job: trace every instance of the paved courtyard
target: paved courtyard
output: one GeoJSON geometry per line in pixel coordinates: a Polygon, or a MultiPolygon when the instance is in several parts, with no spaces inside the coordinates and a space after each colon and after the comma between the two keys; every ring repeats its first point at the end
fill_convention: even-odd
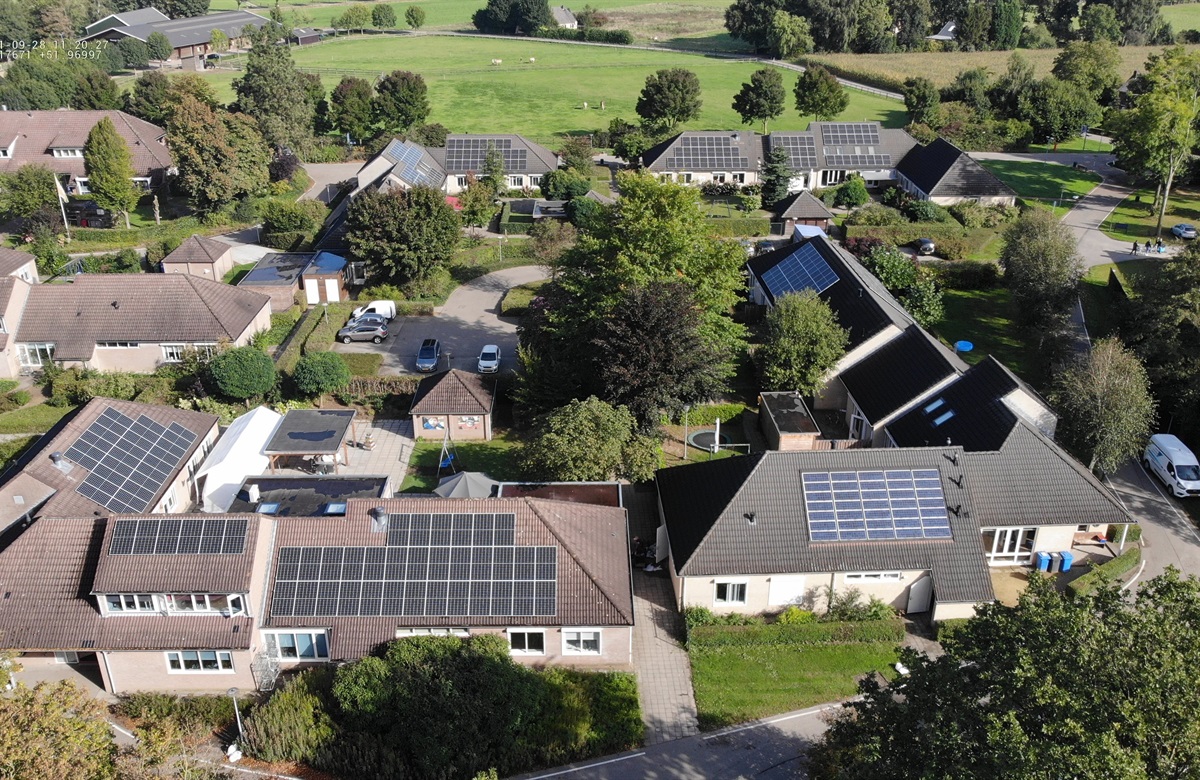
{"type": "MultiPolygon", "coordinates": [[[[406,474],[409,460],[414,446],[412,420],[382,419],[369,423],[362,421],[356,423],[358,440],[353,440],[354,435],[353,428],[347,443],[349,448],[349,463],[339,466],[339,475],[387,475],[392,477],[392,490],[398,489],[406,474]],[[375,443],[371,450],[364,449],[361,445],[369,433],[375,443]]],[[[309,474],[310,472],[290,468],[276,470],[277,474],[309,474]]]]}

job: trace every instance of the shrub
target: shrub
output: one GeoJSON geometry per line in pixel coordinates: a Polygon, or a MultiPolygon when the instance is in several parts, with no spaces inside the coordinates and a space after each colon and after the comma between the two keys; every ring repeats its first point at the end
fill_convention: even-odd
{"type": "Polygon", "coordinates": [[[893,186],[886,189],[880,197],[880,202],[885,205],[898,210],[903,209],[907,204],[913,200],[913,196],[906,191],[899,187],[893,186]]]}
{"type": "Polygon", "coordinates": [[[268,164],[270,182],[289,182],[296,173],[301,170],[302,164],[299,158],[293,152],[281,152],[268,164]]]}
{"type": "MultiPolygon", "coordinates": [[[[688,425],[695,427],[713,425],[719,417],[724,424],[739,416],[748,408],[745,404],[737,403],[694,405],[687,414],[688,425]]],[[[673,420],[675,424],[682,425],[684,421],[684,414],[681,410],[673,420]]]]}
{"type": "Polygon", "coordinates": [[[122,372],[102,372],[84,369],[73,368],[65,370],[47,371],[45,375],[49,397],[48,403],[54,406],[74,406],[86,403],[95,397],[106,397],[121,400],[132,400],[138,390],[136,382],[138,375],[122,372]]]}
{"type": "MultiPolygon", "coordinates": [[[[137,692],[120,697],[114,709],[120,714],[134,721],[149,722],[174,721],[184,733],[211,732],[222,729],[236,720],[232,700],[228,695],[198,695],[178,696],[173,694],[149,692],[137,692]]],[[[239,698],[239,705],[245,710],[254,700],[249,697],[239,698]]]]}
{"type": "Polygon", "coordinates": [[[776,623],[780,625],[795,625],[806,624],[816,622],[816,615],[811,611],[794,605],[788,607],[776,617],[776,623]]]}
{"type": "Polygon", "coordinates": [[[949,207],[948,212],[966,228],[978,228],[983,227],[987,218],[987,209],[974,201],[963,201],[949,207]]]}
{"type": "Polygon", "coordinates": [[[835,644],[887,642],[901,643],[905,634],[903,620],[893,618],[867,622],[835,622],[831,621],[795,624],[780,624],[737,626],[707,624],[690,628],[688,635],[688,646],[703,648],[764,645],[799,646],[835,644]]]}
{"type": "Polygon", "coordinates": [[[762,625],[766,622],[764,616],[741,613],[727,613],[717,614],[704,607],[695,606],[685,608],[684,613],[685,623],[689,629],[701,626],[739,626],[762,625]]]}
{"type": "Polygon", "coordinates": [[[390,284],[378,284],[363,288],[358,297],[359,302],[363,304],[376,300],[383,300],[400,301],[405,298],[404,292],[397,286],[390,284]]]}
{"type": "Polygon", "coordinates": [[[862,600],[862,594],[858,589],[851,587],[834,592],[829,595],[827,611],[820,620],[831,622],[863,622],[887,620],[895,616],[895,610],[874,595],[864,604],[862,600]]]}
{"type": "MultiPolygon", "coordinates": [[[[343,403],[348,405],[355,404],[378,410],[382,409],[388,399],[397,396],[412,396],[421,377],[411,376],[354,376],[348,385],[337,397],[343,403]]],[[[403,411],[408,411],[406,406],[403,411]]]]}
{"type": "Polygon", "coordinates": [[[701,193],[706,196],[713,197],[728,197],[737,194],[739,190],[739,186],[732,182],[726,182],[706,181],[700,185],[701,193]]]}
{"type": "Polygon", "coordinates": [[[247,346],[226,350],[215,357],[209,364],[207,373],[214,390],[229,398],[243,400],[263,395],[273,388],[277,379],[275,363],[264,352],[251,346],[247,346]]]}
{"type": "Polygon", "coordinates": [[[336,738],[334,724],[328,712],[328,703],[333,672],[327,668],[302,672],[274,693],[268,701],[256,708],[245,720],[244,747],[249,754],[263,761],[299,761],[310,763],[336,738]]]}
{"type": "Polygon", "coordinates": [[[568,40],[625,45],[633,44],[633,35],[629,31],[623,30],[590,27],[579,29],[571,29],[556,27],[541,27],[533,37],[556,40],[568,40]]]}
{"type": "Polygon", "coordinates": [[[290,249],[313,235],[324,221],[327,211],[326,206],[319,201],[312,200],[294,201],[280,198],[265,200],[258,208],[263,220],[261,241],[264,245],[279,249],[290,249]]]}
{"type": "Polygon", "coordinates": [[[1141,547],[1135,545],[1117,557],[1103,564],[1094,567],[1093,570],[1069,583],[1066,588],[1072,596],[1084,596],[1101,587],[1116,582],[1120,577],[1138,567],[1141,562],[1141,547]]]}
{"type": "Polygon", "coordinates": [[[142,257],[135,249],[124,249],[114,253],[89,256],[81,259],[80,267],[84,273],[140,273],[142,269],[142,257]]]}
{"type": "Polygon", "coordinates": [[[5,394],[5,397],[9,398],[17,408],[24,406],[29,403],[32,397],[30,392],[26,390],[17,391],[5,394]]]}
{"type": "Polygon", "coordinates": [[[305,311],[300,306],[293,306],[289,309],[271,315],[271,327],[256,334],[252,340],[252,344],[257,348],[261,349],[282,344],[293,330],[305,311]]]}
{"type": "Polygon", "coordinates": [[[994,289],[1000,285],[1001,280],[1000,269],[996,263],[985,261],[960,261],[948,263],[940,263],[934,266],[936,270],[939,282],[946,288],[960,290],[983,290],[994,289]]]}
{"type": "Polygon", "coordinates": [[[307,338],[322,321],[324,312],[318,308],[312,308],[305,313],[293,330],[282,351],[277,357],[276,365],[280,373],[289,374],[293,371],[303,352],[303,348],[307,338]]]}
{"type": "Polygon", "coordinates": [[[147,247],[146,252],[146,261],[149,267],[153,269],[157,269],[162,260],[177,248],[182,242],[183,238],[180,236],[171,236],[160,240],[150,242],[147,247]]]}
{"type": "Polygon", "coordinates": [[[843,221],[843,225],[862,226],[895,226],[904,224],[908,221],[902,213],[895,208],[879,204],[868,204],[857,209],[848,215],[843,221]]]}
{"type": "Polygon", "coordinates": [[[867,237],[854,237],[845,239],[843,244],[846,249],[860,259],[865,256],[878,247],[881,247],[885,245],[883,241],[877,238],[867,237]]]}
{"type": "Polygon", "coordinates": [[[712,235],[719,237],[759,237],[769,235],[771,231],[771,222],[769,218],[763,217],[716,217],[707,219],[709,231],[712,235]]]}
{"type": "Polygon", "coordinates": [[[936,625],[936,639],[940,642],[944,641],[952,636],[954,632],[960,629],[967,624],[970,618],[957,618],[938,621],[936,625]]]}
{"type": "Polygon", "coordinates": [[[339,390],[347,386],[352,376],[349,368],[341,355],[335,352],[327,351],[304,355],[298,362],[292,376],[292,380],[298,390],[305,395],[314,396],[339,390]]]}
{"type": "Polygon", "coordinates": [[[953,221],[953,216],[943,207],[928,200],[912,200],[904,207],[904,212],[911,221],[924,223],[931,222],[947,223],[953,221]]]}
{"type": "MultiPolygon", "coordinates": [[[[1124,525],[1109,525],[1105,534],[1105,538],[1112,542],[1119,542],[1122,540],[1124,525]]],[[[1129,524],[1127,533],[1125,536],[1125,541],[1131,543],[1140,541],[1142,534],[1141,526],[1137,524],[1129,524]]]]}
{"type": "Polygon", "coordinates": [[[867,203],[870,199],[864,180],[856,174],[852,174],[845,182],[838,187],[834,200],[834,205],[839,207],[854,208],[867,203]]]}

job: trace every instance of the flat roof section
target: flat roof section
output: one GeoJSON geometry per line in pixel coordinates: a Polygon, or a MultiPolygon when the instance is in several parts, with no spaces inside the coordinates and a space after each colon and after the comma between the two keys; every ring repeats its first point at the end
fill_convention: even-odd
{"type": "Polygon", "coordinates": [[[315,455],[336,453],[344,441],[356,413],[352,410],[294,410],[287,413],[263,451],[268,455],[315,455]]]}
{"type": "Polygon", "coordinates": [[[821,433],[802,397],[794,391],[761,392],[760,396],[763,404],[771,416],[780,433],[821,433]]]}
{"type": "Polygon", "coordinates": [[[260,511],[278,516],[314,517],[344,515],[347,500],[353,498],[387,498],[389,478],[385,475],[367,476],[263,476],[246,477],[228,511],[232,513],[251,513],[260,511]],[[251,500],[251,486],[257,487],[258,497],[256,501],[251,500]]]}
{"type": "Polygon", "coordinates": [[[288,286],[297,284],[300,276],[313,259],[313,253],[270,253],[263,256],[254,267],[239,281],[238,286],[264,286],[271,285],[288,286]]]}
{"type": "Polygon", "coordinates": [[[616,483],[535,483],[531,484],[501,483],[496,497],[511,498],[536,498],[619,508],[623,506],[620,485],[616,483]]]}

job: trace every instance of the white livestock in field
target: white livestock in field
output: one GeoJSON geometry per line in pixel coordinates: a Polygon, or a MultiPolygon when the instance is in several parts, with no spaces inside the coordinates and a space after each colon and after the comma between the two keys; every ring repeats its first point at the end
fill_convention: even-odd
{"type": "Polygon", "coordinates": [[[491,61],[491,65],[496,66],[503,64],[501,59],[494,59],[492,60],[491,61]]]}

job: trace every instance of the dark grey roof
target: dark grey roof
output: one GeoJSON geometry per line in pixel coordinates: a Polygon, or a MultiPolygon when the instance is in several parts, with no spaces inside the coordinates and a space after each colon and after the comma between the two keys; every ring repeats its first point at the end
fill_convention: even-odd
{"type": "Polygon", "coordinates": [[[972,480],[971,489],[977,511],[976,518],[980,526],[1027,526],[1130,523],[1129,514],[1108,488],[1082,465],[1025,420],[1019,418],[1008,438],[998,452],[966,452],[965,457],[972,480]]]}
{"type": "Polygon", "coordinates": [[[812,122],[806,131],[787,131],[770,133],[765,144],[767,153],[777,145],[788,149],[791,167],[796,171],[823,170],[884,170],[894,168],[918,142],[904,130],[884,128],[877,122],[812,122]]]}
{"type": "Polygon", "coordinates": [[[972,504],[973,475],[964,470],[961,448],[930,448],[926,449],[856,449],[837,451],[769,452],[658,470],[657,481],[674,563],[680,576],[709,576],[926,569],[932,572],[936,599],[946,602],[978,602],[995,598],[972,504]],[[807,527],[801,473],[841,470],[910,469],[933,468],[939,471],[950,512],[952,539],[873,542],[811,542],[807,527]],[[756,520],[752,526],[744,516],[752,512],[756,520]]]}
{"type": "Polygon", "coordinates": [[[985,360],[969,369],[963,376],[889,424],[886,430],[899,447],[915,447],[946,444],[954,444],[969,452],[999,450],[1008,438],[1017,422],[1017,416],[1004,402],[1003,398],[1019,387],[1018,381],[995,358],[988,356],[985,360]],[[934,422],[952,411],[953,416],[939,424],[934,422]]]}
{"type": "Polygon", "coordinates": [[[385,175],[395,177],[410,187],[423,185],[441,189],[447,176],[438,161],[434,159],[424,147],[413,142],[400,139],[392,139],[379,155],[394,166],[385,175]]]}
{"type": "Polygon", "coordinates": [[[874,424],[915,400],[936,385],[955,374],[955,369],[931,337],[916,324],[840,374],[841,379],[861,411],[874,424]]]}
{"type": "Polygon", "coordinates": [[[965,152],[944,139],[939,137],[928,145],[914,147],[900,162],[896,169],[930,197],[951,197],[970,198],[993,197],[1015,197],[1016,193],[965,152]]]}
{"type": "Polygon", "coordinates": [[[571,26],[577,24],[577,18],[569,8],[561,5],[551,8],[551,13],[557,25],[563,27],[571,26]]]}
{"type": "Polygon", "coordinates": [[[760,403],[781,433],[819,433],[820,429],[800,394],[794,391],[774,391],[760,393],[760,403]]]}
{"type": "Polygon", "coordinates": [[[307,454],[334,453],[339,449],[355,416],[354,410],[293,410],[287,412],[271,439],[263,450],[264,454],[307,454]]]}
{"type": "Polygon", "coordinates": [[[447,138],[445,147],[437,148],[427,147],[426,152],[448,175],[464,175],[470,172],[481,173],[488,144],[492,145],[505,157],[505,169],[507,174],[544,174],[558,168],[559,162],[554,152],[519,135],[511,134],[451,134],[447,138]]]}
{"type": "Polygon", "coordinates": [[[247,274],[238,282],[238,286],[287,286],[296,285],[301,274],[308,266],[314,257],[313,253],[272,253],[265,254],[247,274]]]}
{"type": "Polygon", "coordinates": [[[495,382],[473,372],[450,369],[450,370],[427,376],[421,380],[414,394],[409,414],[487,415],[491,413],[494,404],[495,382]]]}
{"type": "Polygon", "coordinates": [[[776,211],[778,219],[783,220],[788,219],[807,220],[834,219],[834,214],[809,191],[805,190],[788,198],[776,205],[776,211]]]}
{"type": "Polygon", "coordinates": [[[906,329],[913,321],[905,310],[853,256],[822,235],[812,237],[803,242],[792,243],[778,249],[758,255],[748,261],[747,265],[773,302],[774,294],[762,280],[763,274],[788,257],[802,244],[812,244],[838,276],[838,281],[818,295],[829,304],[841,326],[849,332],[848,350],[855,348],[892,323],[906,329]]]}
{"type": "Polygon", "coordinates": [[[440,497],[449,498],[488,498],[497,496],[500,483],[481,472],[464,471],[441,479],[434,493],[440,497]]]}
{"type": "Polygon", "coordinates": [[[125,35],[145,42],[152,32],[161,32],[167,37],[173,48],[177,48],[209,43],[213,29],[220,30],[233,39],[242,37],[242,30],[248,25],[259,28],[268,23],[268,18],[246,11],[232,10],[207,15],[144,23],[129,26],[117,27],[88,35],[83,40],[101,37],[111,41],[125,35]]]}
{"type": "Polygon", "coordinates": [[[760,165],[761,147],[758,134],[750,131],[686,131],[664,141],[641,154],[642,166],[654,172],[675,171],[717,171],[734,172],[757,171],[760,165]]]}
{"type": "Polygon", "coordinates": [[[269,514],[280,516],[314,517],[345,514],[345,507],[329,507],[330,504],[343,504],[350,498],[384,498],[388,484],[387,475],[367,476],[262,476],[246,477],[227,513],[255,513],[266,503],[276,505],[269,514]],[[250,502],[249,489],[253,484],[259,489],[259,501],[250,502]]]}
{"type": "Polygon", "coordinates": [[[170,18],[153,7],[146,7],[109,15],[90,24],[85,27],[85,35],[91,35],[99,31],[107,30],[117,27],[127,27],[157,21],[166,21],[170,18]]]}

